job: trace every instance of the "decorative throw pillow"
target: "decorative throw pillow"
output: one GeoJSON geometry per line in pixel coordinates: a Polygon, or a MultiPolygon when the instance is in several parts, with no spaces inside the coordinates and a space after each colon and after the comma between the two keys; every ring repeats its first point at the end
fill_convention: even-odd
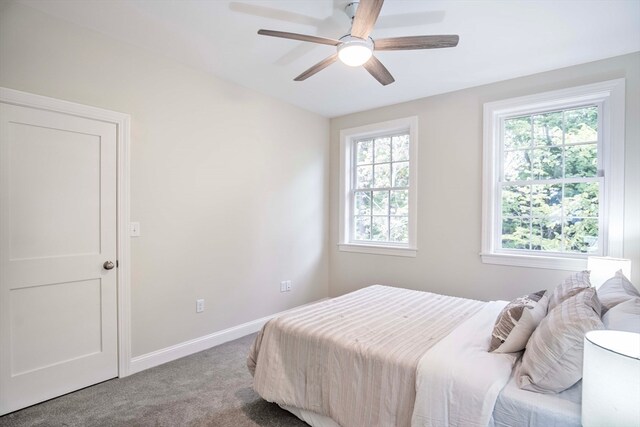
{"type": "Polygon", "coordinates": [[[499,353],[509,353],[518,352],[524,350],[527,342],[535,329],[547,313],[548,297],[546,297],[546,289],[541,291],[518,298],[506,305],[499,315],[493,329],[489,351],[499,353]]]}
{"type": "Polygon", "coordinates": [[[589,271],[582,271],[571,275],[562,283],[556,286],[549,296],[549,301],[548,310],[549,312],[565,300],[578,293],[583,289],[591,287],[591,284],[589,279],[590,273],[589,271]]]}
{"type": "Polygon", "coordinates": [[[616,305],[607,311],[602,317],[605,328],[608,329],[640,333],[640,297],[635,297],[616,305]]]}
{"type": "Polygon", "coordinates": [[[520,369],[517,376],[518,385],[523,389],[543,393],[558,393],[572,386],[582,378],[583,342],[585,333],[591,330],[604,329],[603,323],[600,318],[600,303],[594,288],[583,288],[577,293],[565,300],[550,311],[533,333],[524,352],[520,369]]]}
{"type": "Polygon", "coordinates": [[[610,309],[619,304],[635,297],[640,297],[640,292],[635,287],[624,275],[621,270],[620,270],[615,273],[614,277],[610,278],[599,287],[597,291],[598,295],[603,307],[603,315],[610,309]]]}

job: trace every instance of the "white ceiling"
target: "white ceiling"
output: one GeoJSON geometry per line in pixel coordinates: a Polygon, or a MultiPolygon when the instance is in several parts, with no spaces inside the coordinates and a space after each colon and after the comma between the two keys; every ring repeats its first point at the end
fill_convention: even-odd
{"type": "Polygon", "coordinates": [[[256,35],[260,28],[338,38],[348,32],[350,22],[343,10],[349,0],[244,0],[238,1],[208,0],[22,0],[23,3],[82,26],[164,55],[187,65],[205,70],[223,78],[328,117],[332,117],[446,92],[615,56],[640,50],[640,0],[542,0],[498,1],[386,0],[372,38],[430,34],[460,34],[460,42],[457,48],[398,52],[378,52],[377,56],[395,77],[396,83],[382,87],[362,68],[352,68],[338,62],[303,82],[294,82],[293,78],[312,65],[333,53],[334,47],[256,35]]]}

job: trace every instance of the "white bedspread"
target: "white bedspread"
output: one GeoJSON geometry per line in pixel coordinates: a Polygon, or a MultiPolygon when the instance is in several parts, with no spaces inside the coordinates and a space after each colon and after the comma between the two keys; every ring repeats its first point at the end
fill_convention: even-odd
{"type": "MultiPolygon", "coordinates": [[[[254,373],[254,388],[265,400],[310,411],[330,417],[343,427],[410,427],[415,399],[415,377],[418,364],[423,355],[452,331],[479,311],[486,303],[478,301],[383,286],[371,286],[349,294],[293,311],[268,322],[256,339],[248,357],[248,367],[254,373]]],[[[490,331],[485,334],[488,340],[490,331]]]]}
{"type": "Polygon", "coordinates": [[[508,303],[503,301],[494,301],[488,303],[478,312],[459,326],[426,353],[419,362],[416,380],[416,398],[412,420],[412,427],[458,426],[463,427],[487,427],[490,421],[497,396],[509,380],[516,357],[508,354],[487,353],[493,325],[500,311],[508,303]]]}

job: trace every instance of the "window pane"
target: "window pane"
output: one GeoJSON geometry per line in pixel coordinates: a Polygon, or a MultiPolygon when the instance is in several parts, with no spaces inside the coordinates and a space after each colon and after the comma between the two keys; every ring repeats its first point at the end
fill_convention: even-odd
{"type": "Polygon", "coordinates": [[[554,185],[532,185],[532,215],[537,218],[560,217],[562,216],[562,184],[556,184],[554,185]]]}
{"type": "Polygon", "coordinates": [[[374,216],[372,225],[371,230],[371,240],[376,241],[388,241],[389,230],[388,225],[389,218],[386,216],[374,216]]]}
{"type": "Polygon", "coordinates": [[[374,167],[374,187],[379,188],[391,187],[391,177],[390,170],[391,164],[375,164],[374,167]]]}
{"type": "Polygon", "coordinates": [[[533,150],[534,162],[534,168],[533,175],[534,179],[553,179],[562,178],[562,147],[551,147],[549,148],[544,148],[533,150]]]}
{"type": "Polygon", "coordinates": [[[372,185],[372,178],[373,166],[357,166],[356,188],[370,188],[372,185]]]}
{"type": "Polygon", "coordinates": [[[540,146],[561,145],[563,141],[563,115],[561,111],[559,112],[552,112],[533,116],[533,130],[534,144],[540,146]]]}
{"type": "Polygon", "coordinates": [[[355,197],[355,215],[371,215],[371,192],[356,192],[355,197]]]}
{"type": "Polygon", "coordinates": [[[373,215],[388,215],[389,201],[389,191],[373,191],[373,215]]]}
{"type": "Polygon", "coordinates": [[[376,138],[374,146],[375,150],[374,162],[376,163],[391,162],[391,137],[386,137],[384,138],[376,138]]]}
{"type": "Polygon", "coordinates": [[[390,217],[390,241],[397,242],[408,243],[408,217],[404,216],[399,217],[390,217]]]}
{"type": "Polygon", "coordinates": [[[529,249],[530,235],[529,220],[524,221],[517,218],[512,219],[503,219],[502,224],[502,247],[506,249],[529,249]]]}
{"type": "Polygon", "coordinates": [[[550,219],[534,219],[532,222],[532,234],[531,249],[533,250],[548,251],[562,251],[562,221],[558,218],[550,219]]]}
{"type": "Polygon", "coordinates": [[[373,140],[368,140],[364,141],[357,141],[357,164],[369,164],[373,163],[373,140]]]}
{"type": "Polygon", "coordinates": [[[565,147],[565,177],[593,177],[597,176],[598,159],[597,158],[597,144],[592,144],[569,146],[565,147]]]}
{"type": "Polygon", "coordinates": [[[409,162],[401,162],[392,164],[393,170],[393,187],[404,187],[409,186],[409,162]]]}
{"type": "Polygon", "coordinates": [[[586,142],[596,142],[598,139],[598,108],[594,106],[565,111],[564,115],[565,127],[565,143],[586,142]]]}
{"type": "Polygon", "coordinates": [[[504,173],[504,178],[506,181],[527,180],[531,178],[531,159],[530,150],[521,150],[517,151],[505,152],[504,173]]]}
{"type": "Polygon", "coordinates": [[[393,154],[392,152],[393,161],[398,161],[409,160],[409,135],[403,135],[399,136],[392,137],[392,146],[393,154]]]}
{"type": "Polygon", "coordinates": [[[564,206],[565,216],[570,217],[598,217],[599,209],[599,183],[594,182],[588,183],[581,183],[565,184],[564,197],[564,206]]]}
{"type": "Polygon", "coordinates": [[[531,200],[530,199],[530,188],[529,184],[524,186],[505,186],[502,190],[502,215],[505,217],[517,217],[530,215],[531,208],[530,207],[531,200]]]}
{"type": "Polygon", "coordinates": [[[531,121],[529,116],[521,117],[511,118],[504,121],[504,145],[506,149],[529,147],[531,143],[531,121]]]}
{"type": "Polygon", "coordinates": [[[390,215],[408,215],[408,204],[409,190],[398,190],[396,191],[390,191],[390,215]]]}
{"type": "Polygon", "coordinates": [[[564,242],[566,251],[583,253],[594,253],[598,251],[598,219],[578,218],[568,218],[565,222],[564,229],[565,242],[564,242]]]}
{"type": "Polygon", "coordinates": [[[371,216],[356,216],[354,223],[354,236],[355,240],[371,240],[371,216]]]}

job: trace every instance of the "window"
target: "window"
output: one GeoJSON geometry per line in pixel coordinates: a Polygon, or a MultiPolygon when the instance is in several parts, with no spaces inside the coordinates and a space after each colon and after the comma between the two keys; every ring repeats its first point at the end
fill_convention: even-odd
{"type": "Polygon", "coordinates": [[[564,269],[585,269],[587,255],[622,256],[622,240],[624,165],[624,80],[616,80],[566,90],[485,104],[484,177],[483,202],[483,261],[490,263],[564,269]]]}
{"type": "Polygon", "coordinates": [[[416,250],[417,128],[417,117],[412,117],[371,125],[341,131],[341,166],[340,235],[339,246],[340,250],[346,251],[405,256],[415,256],[416,250]]]}

